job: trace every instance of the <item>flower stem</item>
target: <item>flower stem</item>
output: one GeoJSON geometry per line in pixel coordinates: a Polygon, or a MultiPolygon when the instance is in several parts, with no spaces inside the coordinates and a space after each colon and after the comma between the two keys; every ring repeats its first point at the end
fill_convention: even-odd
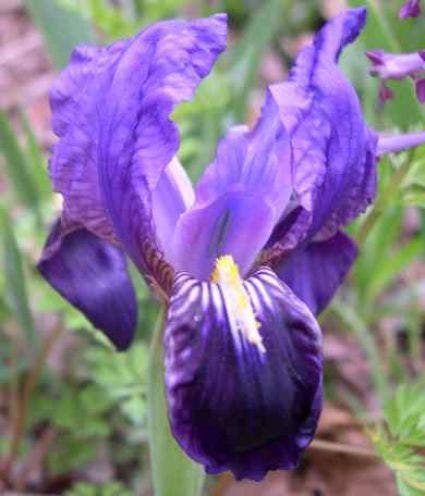
{"type": "Polygon", "coordinates": [[[377,345],[373,335],[356,312],[342,301],[335,301],[331,308],[334,315],[341,321],[343,325],[351,329],[357,338],[360,344],[364,349],[371,367],[371,377],[374,388],[377,392],[382,406],[389,397],[389,386],[384,371],[382,362],[377,345]]]}
{"type": "Polygon", "coordinates": [[[381,30],[381,32],[384,37],[385,41],[388,45],[389,49],[394,52],[401,52],[402,48],[389,23],[384,10],[381,4],[375,0],[365,0],[371,14],[375,19],[377,23],[381,30]]]}
{"type": "Polygon", "coordinates": [[[410,152],[400,167],[398,167],[392,175],[387,186],[384,191],[380,193],[374,205],[367,215],[365,220],[361,226],[357,235],[356,238],[359,245],[361,247],[367,238],[375,224],[387,207],[389,203],[397,193],[410,168],[412,156],[412,153],[410,152]]]}
{"type": "Polygon", "coordinates": [[[3,470],[5,473],[9,472],[18,453],[24,431],[28,410],[29,402],[31,394],[36,384],[52,347],[62,331],[62,326],[60,325],[54,327],[42,346],[36,359],[27,376],[22,389],[22,394],[18,398],[14,407],[14,417],[12,425],[12,430],[11,441],[7,458],[3,466],[3,470]]]}
{"type": "Polygon", "coordinates": [[[161,313],[152,340],[149,361],[148,390],[148,428],[150,448],[153,485],[155,496],[198,496],[202,488],[205,476],[201,466],[194,462],[185,455],[174,439],[171,433],[167,415],[167,410],[164,387],[164,374],[162,342],[164,319],[161,313]]]}
{"type": "Polygon", "coordinates": [[[359,446],[351,445],[319,439],[314,439],[309,446],[308,450],[326,451],[326,452],[343,454],[350,455],[356,457],[364,457],[377,460],[380,460],[378,454],[374,451],[365,447],[359,446]]]}

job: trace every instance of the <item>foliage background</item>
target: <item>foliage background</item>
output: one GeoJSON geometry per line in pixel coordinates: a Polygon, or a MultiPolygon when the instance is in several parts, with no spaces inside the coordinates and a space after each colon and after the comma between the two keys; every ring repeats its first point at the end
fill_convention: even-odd
{"type": "MultiPolygon", "coordinates": [[[[60,207],[60,199],[52,193],[46,171],[47,152],[54,140],[49,128],[46,93],[55,72],[65,65],[73,46],[80,43],[103,43],[128,35],[157,20],[175,16],[194,17],[225,10],[229,15],[231,29],[230,46],[209,78],[201,86],[193,102],[180,106],[175,113],[183,137],[179,155],[194,180],[213,156],[218,139],[232,123],[255,120],[266,84],[284,79],[294,55],[325,19],[347,6],[343,0],[220,0],[214,1],[156,0],[4,0],[0,7],[0,236],[1,242],[0,303],[0,491],[79,495],[151,495],[147,441],[147,350],[158,311],[140,277],[134,271],[141,316],[135,345],[127,353],[116,354],[98,332],[38,276],[35,266],[48,229],[60,207]]],[[[307,453],[300,469],[290,474],[271,474],[263,484],[234,483],[228,475],[209,480],[204,494],[228,495],[323,494],[329,495],[356,494],[363,489],[369,494],[425,495],[425,367],[424,356],[425,278],[425,148],[381,161],[379,195],[375,206],[348,230],[360,241],[361,251],[352,274],[321,321],[325,336],[326,389],[327,400],[317,438],[307,453]]],[[[400,22],[397,17],[400,0],[350,0],[350,5],[365,4],[369,7],[369,24],[358,42],[344,53],[342,67],[358,89],[367,121],[377,129],[397,132],[424,128],[425,109],[416,102],[409,80],[391,85],[396,97],[382,108],[377,103],[378,82],[368,75],[364,49],[381,48],[394,51],[416,50],[425,46],[425,18],[400,22]]]]}

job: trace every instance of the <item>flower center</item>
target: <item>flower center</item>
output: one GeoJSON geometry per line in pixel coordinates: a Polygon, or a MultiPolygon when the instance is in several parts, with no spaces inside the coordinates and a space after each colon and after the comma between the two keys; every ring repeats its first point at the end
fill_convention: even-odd
{"type": "Polygon", "coordinates": [[[258,350],[263,353],[266,351],[264,346],[262,337],[259,332],[260,323],[256,319],[252,306],[240,275],[238,267],[231,255],[225,255],[218,258],[212,275],[212,282],[218,284],[221,288],[226,309],[231,327],[238,330],[249,342],[257,346],[258,350]]]}

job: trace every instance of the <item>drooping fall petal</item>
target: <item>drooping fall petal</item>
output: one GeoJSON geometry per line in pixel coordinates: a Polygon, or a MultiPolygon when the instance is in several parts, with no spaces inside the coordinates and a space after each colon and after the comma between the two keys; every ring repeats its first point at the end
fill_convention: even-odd
{"type": "Polygon", "coordinates": [[[274,268],[280,279],[288,285],[297,297],[307,304],[313,314],[318,315],[329,303],[350,269],[355,259],[357,252],[356,246],[352,240],[341,231],[330,238],[322,241],[314,241],[298,248],[291,253],[274,268]]]}
{"type": "Polygon", "coordinates": [[[182,272],[175,280],[165,331],[165,377],[171,427],[175,437],[185,451],[194,459],[204,464],[210,474],[230,469],[237,478],[262,479],[268,470],[293,468],[298,464],[301,454],[313,437],[321,409],[322,395],[322,370],[320,329],[310,311],[270,269],[261,268],[243,284],[258,325],[249,330],[250,323],[232,306],[235,302],[220,284],[201,282],[182,272]]]}
{"type": "Polygon", "coordinates": [[[126,349],[130,344],[134,334],[137,322],[137,307],[136,298],[132,283],[127,270],[127,264],[124,254],[108,242],[98,237],[83,227],[68,232],[64,231],[59,219],[53,227],[46,244],[38,268],[46,280],[67,300],[82,312],[95,327],[103,331],[113,343],[118,350],[126,349]]]}

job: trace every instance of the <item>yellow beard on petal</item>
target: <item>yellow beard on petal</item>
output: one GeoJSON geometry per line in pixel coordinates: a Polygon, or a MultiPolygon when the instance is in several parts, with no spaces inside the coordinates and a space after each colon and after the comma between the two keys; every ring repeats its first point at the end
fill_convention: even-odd
{"type": "Polygon", "coordinates": [[[264,346],[262,337],[259,332],[260,324],[256,319],[254,312],[247,293],[243,285],[243,281],[240,275],[238,267],[233,259],[231,255],[225,255],[218,258],[213,272],[211,278],[213,283],[218,284],[221,288],[229,319],[231,325],[234,324],[244,337],[251,343],[257,346],[258,350],[263,353],[266,351],[264,346]]]}

